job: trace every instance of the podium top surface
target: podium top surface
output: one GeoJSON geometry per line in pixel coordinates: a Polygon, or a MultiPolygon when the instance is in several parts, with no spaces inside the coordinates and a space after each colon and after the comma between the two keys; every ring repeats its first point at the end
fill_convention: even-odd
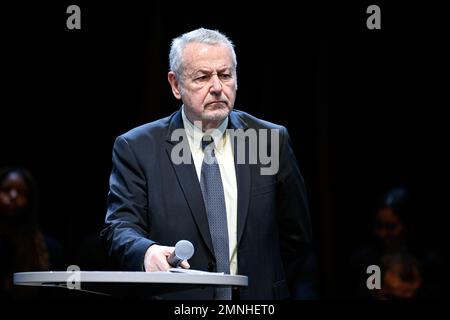
{"type": "Polygon", "coordinates": [[[119,284],[123,283],[130,284],[179,284],[210,285],[219,286],[248,286],[248,276],[214,273],[197,271],[177,272],[148,272],[106,271],[49,271],[47,272],[23,272],[14,274],[14,284],[19,285],[39,286],[42,285],[64,285],[75,282],[84,283],[100,283],[119,284]]]}

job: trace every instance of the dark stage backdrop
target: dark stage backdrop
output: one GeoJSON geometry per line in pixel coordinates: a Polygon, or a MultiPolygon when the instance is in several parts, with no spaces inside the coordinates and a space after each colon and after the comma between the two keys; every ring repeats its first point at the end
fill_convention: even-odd
{"type": "Polygon", "coordinates": [[[444,216],[448,213],[447,196],[447,160],[444,154],[448,148],[445,112],[449,105],[449,10],[430,1],[377,3],[382,11],[382,30],[368,30],[366,25],[368,1],[355,4],[279,1],[266,3],[182,1],[113,2],[107,1],[64,1],[28,4],[19,1],[5,8],[2,18],[7,25],[2,50],[7,55],[2,58],[2,87],[0,121],[1,146],[0,165],[20,165],[29,168],[36,177],[40,188],[40,224],[44,231],[60,240],[65,249],[67,264],[83,264],[84,242],[101,229],[105,213],[112,145],[116,136],[138,125],[169,115],[181,106],[173,97],[166,79],[170,40],[180,34],[201,26],[221,30],[235,42],[238,59],[239,90],[235,107],[288,127],[307,186],[313,222],[315,246],[318,257],[322,297],[338,297],[346,281],[341,277],[351,251],[367,238],[369,217],[380,194],[394,186],[407,186],[413,193],[424,239],[439,248],[445,231],[444,216]],[[66,8],[73,3],[81,7],[81,30],[68,30],[66,8]]]}

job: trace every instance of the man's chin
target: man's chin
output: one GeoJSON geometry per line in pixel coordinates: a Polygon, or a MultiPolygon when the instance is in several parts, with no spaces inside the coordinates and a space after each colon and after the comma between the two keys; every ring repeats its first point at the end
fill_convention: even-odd
{"type": "Polygon", "coordinates": [[[221,121],[223,120],[229,115],[230,111],[228,108],[222,108],[220,109],[212,110],[208,110],[204,112],[203,111],[202,118],[203,120],[212,121],[221,121]]]}

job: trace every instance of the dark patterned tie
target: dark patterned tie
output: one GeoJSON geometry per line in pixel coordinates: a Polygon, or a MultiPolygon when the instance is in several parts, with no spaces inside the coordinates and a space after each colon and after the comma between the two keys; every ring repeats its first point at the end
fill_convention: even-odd
{"type": "MultiPolygon", "coordinates": [[[[217,272],[223,272],[226,274],[230,274],[229,249],[229,245],[226,208],[222,181],[219,166],[214,151],[214,145],[210,136],[205,136],[202,141],[202,146],[204,153],[204,159],[202,164],[200,184],[207,213],[208,221],[216,259],[217,267],[217,272]]],[[[223,288],[219,287],[215,289],[215,300],[231,300],[231,288],[223,288]]]]}

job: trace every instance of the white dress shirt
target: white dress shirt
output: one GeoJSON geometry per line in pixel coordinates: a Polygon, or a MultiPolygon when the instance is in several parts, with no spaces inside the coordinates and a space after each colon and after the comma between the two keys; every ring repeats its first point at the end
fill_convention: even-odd
{"type": "MultiPolygon", "coordinates": [[[[228,116],[217,129],[212,131],[210,134],[214,140],[215,154],[220,170],[224,193],[227,217],[228,235],[229,241],[230,273],[234,276],[237,272],[237,184],[234,160],[233,150],[229,135],[226,131],[228,123],[228,116]]],[[[202,138],[205,133],[191,122],[185,114],[183,105],[182,110],[182,117],[196,171],[199,181],[201,177],[201,171],[204,155],[201,145],[202,138]]]]}

